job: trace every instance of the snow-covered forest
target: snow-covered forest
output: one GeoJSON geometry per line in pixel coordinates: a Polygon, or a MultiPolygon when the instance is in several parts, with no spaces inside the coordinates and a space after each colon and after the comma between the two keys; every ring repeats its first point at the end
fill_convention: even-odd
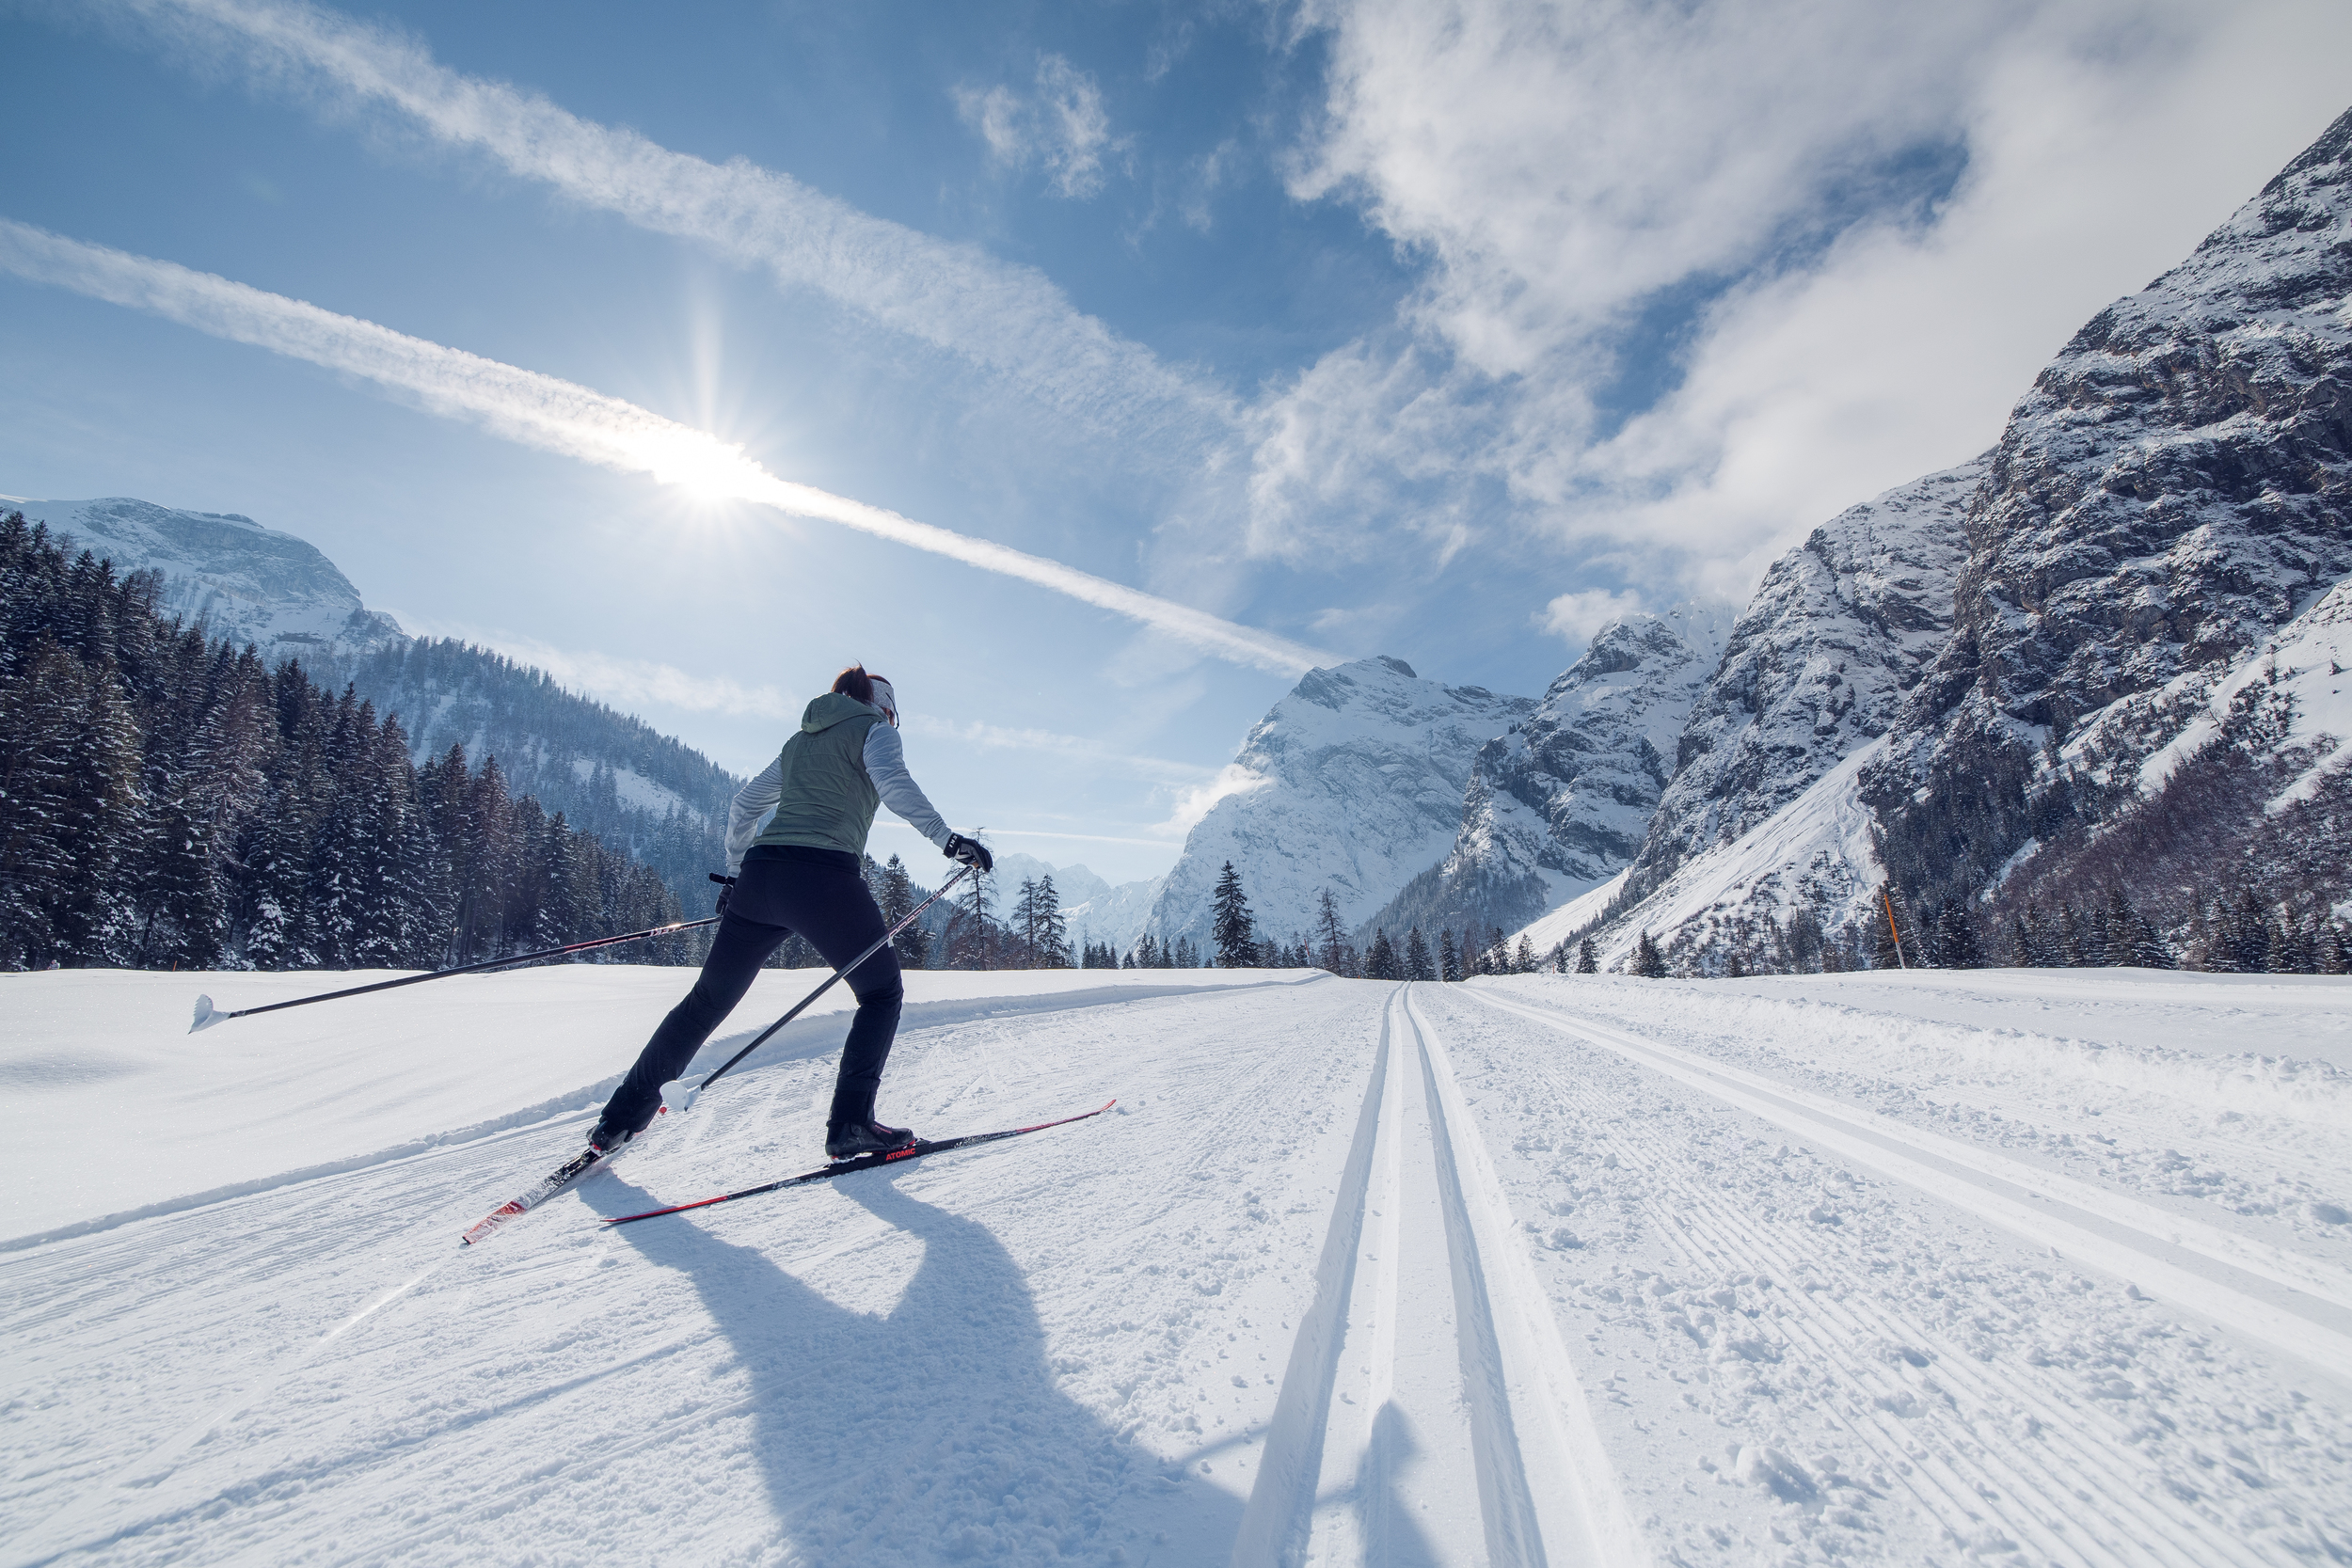
{"type": "MultiPolygon", "coordinates": [[[[470,768],[461,750],[417,766],[400,721],[350,690],[327,691],[295,659],[266,666],[258,653],[157,612],[155,581],[136,572],[124,578],[86,551],[72,556],[15,512],[0,521],[0,962],[15,967],[262,968],[439,967],[676,920],[677,905],[655,874],[511,788],[495,757],[470,768]]],[[[688,961],[700,956],[691,937],[660,939],[630,956],[638,961],[688,961]]]]}

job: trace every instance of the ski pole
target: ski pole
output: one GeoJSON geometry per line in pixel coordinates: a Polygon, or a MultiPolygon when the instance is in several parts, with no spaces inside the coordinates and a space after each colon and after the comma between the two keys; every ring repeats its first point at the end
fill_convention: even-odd
{"type": "Polygon", "coordinates": [[[696,1086],[678,1109],[689,1109],[700,1094],[814,1003],[836,982],[878,952],[975,868],[965,863],[930,895],[855,958],[834,972],[809,994],[696,1086]]]}
{"type": "Polygon", "coordinates": [[[199,994],[190,1033],[197,1032],[217,1022],[412,985],[464,974],[510,966],[680,932],[717,924],[719,916],[694,921],[674,923],[625,934],[594,939],[535,952],[487,960],[411,976],[231,1011],[215,1010],[209,995],[199,994]]]}

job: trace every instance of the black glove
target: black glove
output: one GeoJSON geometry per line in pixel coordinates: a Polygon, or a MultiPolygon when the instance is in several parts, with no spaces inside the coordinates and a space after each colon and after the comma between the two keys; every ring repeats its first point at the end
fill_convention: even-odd
{"type": "Polygon", "coordinates": [[[724,916],[736,881],[735,878],[710,873],[709,880],[722,885],[714,908],[714,915],[724,916]]]}
{"type": "Polygon", "coordinates": [[[993,856],[988,848],[977,841],[960,834],[951,834],[942,852],[948,858],[956,860],[981,872],[993,872],[993,856]]]}

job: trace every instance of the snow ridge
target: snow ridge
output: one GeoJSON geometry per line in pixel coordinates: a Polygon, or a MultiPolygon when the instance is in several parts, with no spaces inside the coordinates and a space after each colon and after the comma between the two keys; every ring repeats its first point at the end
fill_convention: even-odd
{"type": "Polygon", "coordinates": [[[1362,931],[1454,928],[1514,928],[1612,879],[1630,863],[1675,770],[1686,720],[1720,662],[1732,618],[1729,607],[1691,602],[1660,615],[1642,613],[1613,620],[1595,636],[1584,654],[1553,682],[1533,713],[1478,751],[1453,846],[1441,863],[1420,874],[1365,925],[1362,931]]]}
{"type": "Polygon", "coordinates": [[[1260,932],[1284,938],[1309,930],[1320,893],[1332,892],[1344,927],[1352,929],[1392,897],[1414,875],[1442,858],[1460,828],[1463,794],[1480,747],[1534,707],[1533,700],[1422,679],[1402,659],[1382,656],[1311,672],[1250,731],[1233,763],[1256,786],[1219,800],[1193,829],[1157,896],[1149,927],[1164,941],[1209,939],[1212,885],[1226,860],[1241,871],[1260,932]]]}
{"type": "Polygon", "coordinates": [[[323,552],[300,537],[262,527],[247,516],[171,509],[131,498],[66,500],[0,498],[0,503],[115,562],[119,572],[152,570],[163,578],[162,610],[205,626],[212,636],[258,644],[265,657],[307,657],[321,652],[362,653],[407,641],[393,618],[366,609],[357,589],[323,552]]]}

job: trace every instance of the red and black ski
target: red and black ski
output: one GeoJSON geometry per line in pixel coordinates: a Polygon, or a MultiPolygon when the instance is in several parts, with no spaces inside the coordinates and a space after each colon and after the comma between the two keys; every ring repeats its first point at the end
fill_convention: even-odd
{"type": "MultiPolygon", "coordinates": [[[[529,1190],[498,1208],[461,1235],[462,1244],[479,1244],[497,1229],[562,1192],[583,1175],[629,1146],[624,1144],[605,1152],[589,1147],[545,1176],[529,1190]]],[[[657,1111],[657,1119],[669,1109],[665,1104],[657,1111]]]]}
{"type": "Polygon", "coordinates": [[[967,1148],[1067,1125],[1104,1114],[1116,1104],[1115,1100],[1093,1111],[1049,1122],[1008,1130],[933,1140],[918,1140],[907,1148],[835,1161],[827,1166],[765,1184],[692,1202],[607,1219],[606,1223],[617,1225],[691,1211],[923,1157],[929,1154],[967,1148]]]}

